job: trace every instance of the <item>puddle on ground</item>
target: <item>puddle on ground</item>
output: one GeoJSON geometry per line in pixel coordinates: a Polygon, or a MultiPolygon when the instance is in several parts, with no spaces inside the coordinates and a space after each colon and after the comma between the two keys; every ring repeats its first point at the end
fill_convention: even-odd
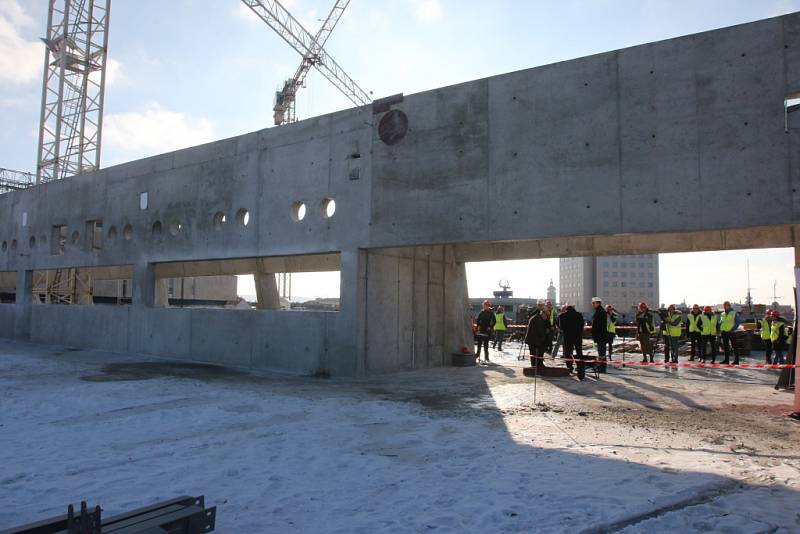
{"type": "Polygon", "coordinates": [[[127,362],[123,363],[114,363],[104,366],[101,374],[81,376],[81,380],[93,382],[127,381],[146,380],[166,377],[205,380],[215,380],[241,376],[240,372],[214,365],[185,362],[127,362]]]}

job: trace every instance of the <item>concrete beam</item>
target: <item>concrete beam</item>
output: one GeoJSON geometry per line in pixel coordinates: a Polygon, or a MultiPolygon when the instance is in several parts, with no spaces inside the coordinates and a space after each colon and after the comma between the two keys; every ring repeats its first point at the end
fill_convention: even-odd
{"type": "Polygon", "coordinates": [[[654,253],[684,252],[793,247],[795,231],[800,235],[795,224],[732,229],[680,232],[668,232],[633,234],[622,234],[606,236],[586,236],[461,244],[453,246],[456,262],[466,262],[548,258],[649,254],[654,253]]]}

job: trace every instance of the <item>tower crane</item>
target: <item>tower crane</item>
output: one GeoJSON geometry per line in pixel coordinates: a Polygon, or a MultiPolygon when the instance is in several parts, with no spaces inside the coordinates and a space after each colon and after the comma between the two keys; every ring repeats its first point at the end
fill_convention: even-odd
{"type": "Polygon", "coordinates": [[[295,105],[297,91],[304,86],[305,77],[314,63],[314,59],[324,45],[351,0],[337,0],[314,38],[314,45],[313,56],[304,56],[293,77],[285,81],[282,89],[276,92],[274,107],[274,123],[277,127],[282,124],[296,122],[295,105]]]}
{"type": "Polygon", "coordinates": [[[286,81],[281,91],[277,91],[274,112],[275,125],[294,121],[294,103],[296,94],[310,68],[314,67],[354,104],[359,106],[371,103],[369,95],[350,78],[323,47],[350,0],[337,0],[328,16],[316,36],[312,36],[288,10],[277,0],[241,0],[249,8],[302,56],[302,61],[293,78],[286,81]]]}

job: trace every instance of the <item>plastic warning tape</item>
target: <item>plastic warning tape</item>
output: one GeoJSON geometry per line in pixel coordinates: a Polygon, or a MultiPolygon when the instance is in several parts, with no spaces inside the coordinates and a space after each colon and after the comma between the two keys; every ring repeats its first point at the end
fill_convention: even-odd
{"type": "Polygon", "coordinates": [[[684,362],[680,363],[668,362],[655,362],[631,360],[602,360],[598,359],[556,358],[535,357],[538,359],[578,363],[579,362],[594,364],[596,363],[619,366],[665,367],[701,368],[722,369],[788,369],[800,367],[800,364],[768,364],[764,363],[752,364],[732,364],[692,362],[684,362]]]}

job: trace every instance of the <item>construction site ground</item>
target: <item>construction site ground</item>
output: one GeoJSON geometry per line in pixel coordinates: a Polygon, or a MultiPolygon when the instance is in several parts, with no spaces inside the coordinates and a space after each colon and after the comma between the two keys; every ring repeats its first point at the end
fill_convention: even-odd
{"type": "Polygon", "coordinates": [[[504,354],[492,352],[492,365],[460,368],[449,367],[358,379],[258,375],[211,366],[0,341],[0,528],[63,513],[68,503],[86,500],[112,514],[182,494],[205,495],[208,505],[216,505],[218,532],[665,532],[800,532],[800,423],[783,415],[791,410],[792,392],[774,390],[778,370],[613,368],[599,378],[534,379],[523,377],[518,345],[508,345],[504,354]]]}

